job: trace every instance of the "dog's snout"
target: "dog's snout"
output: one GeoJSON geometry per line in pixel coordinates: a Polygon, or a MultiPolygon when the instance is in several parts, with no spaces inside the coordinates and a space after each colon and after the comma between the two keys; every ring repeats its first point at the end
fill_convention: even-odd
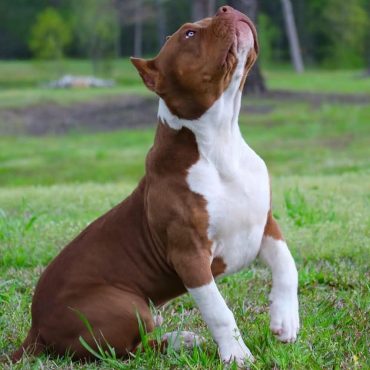
{"type": "Polygon", "coordinates": [[[228,6],[221,6],[216,13],[216,16],[218,16],[222,14],[229,13],[229,14],[233,12],[235,10],[232,7],[228,6]]]}

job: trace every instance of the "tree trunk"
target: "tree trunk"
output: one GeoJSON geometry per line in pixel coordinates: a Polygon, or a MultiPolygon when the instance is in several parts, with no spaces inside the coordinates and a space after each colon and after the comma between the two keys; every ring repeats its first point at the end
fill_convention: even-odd
{"type": "Polygon", "coordinates": [[[117,28],[118,26],[115,42],[115,49],[116,57],[120,58],[122,54],[121,47],[121,31],[122,33],[121,26],[121,21],[119,11],[117,7],[114,8],[114,9],[116,13],[117,21],[117,28]]]}
{"type": "Polygon", "coordinates": [[[216,0],[208,0],[208,9],[207,14],[208,12],[207,16],[213,16],[215,14],[216,10],[216,0]]]}
{"type": "MultiPolygon", "coordinates": [[[[365,39],[365,47],[367,64],[365,73],[365,77],[370,77],[370,30],[368,27],[365,39]]],[[[368,14],[370,14],[370,4],[368,1],[367,8],[368,14]]]]}
{"type": "Polygon", "coordinates": [[[206,17],[213,15],[215,12],[215,0],[192,0],[192,21],[197,21],[206,17]]]}
{"type": "MultiPolygon", "coordinates": [[[[267,90],[264,78],[261,72],[258,60],[254,65],[249,73],[245,87],[243,93],[261,94],[267,91],[267,90]]],[[[230,6],[231,6],[245,14],[252,20],[255,25],[257,25],[257,19],[258,9],[257,0],[229,0],[228,2],[230,6]]]]}
{"type": "Polygon", "coordinates": [[[159,48],[161,48],[165,41],[166,37],[166,16],[164,7],[163,0],[156,0],[157,20],[157,36],[159,48]]]}
{"type": "Polygon", "coordinates": [[[134,53],[135,57],[141,57],[142,55],[142,27],[143,23],[142,16],[142,0],[136,0],[135,13],[134,34],[134,53]]]}
{"type": "Polygon", "coordinates": [[[284,20],[285,20],[286,31],[289,43],[291,57],[294,68],[297,73],[304,73],[304,67],[300,48],[294,16],[292,5],[290,0],[281,0],[283,11],[284,20]]]}

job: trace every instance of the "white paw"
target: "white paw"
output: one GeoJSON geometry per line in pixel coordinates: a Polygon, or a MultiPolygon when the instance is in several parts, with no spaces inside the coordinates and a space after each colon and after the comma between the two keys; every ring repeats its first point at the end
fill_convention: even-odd
{"type": "Polygon", "coordinates": [[[189,348],[193,348],[194,346],[198,346],[202,343],[204,342],[204,338],[203,338],[192,332],[186,331],[173,331],[175,332],[170,332],[163,335],[162,340],[163,341],[167,341],[169,347],[177,351],[181,349],[181,347],[189,348]]]}
{"type": "Polygon", "coordinates": [[[298,302],[297,295],[287,296],[280,295],[282,296],[275,295],[272,299],[270,306],[270,319],[271,317],[270,327],[271,331],[275,334],[280,341],[288,343],[295,342],[299,329],[299,323],[298,302]]]}
{"type": "Polygon", "coordinates": [[[238,366],[248,365],[248,363],[254,362],[254,358],[250,351],[243,341],[239,335],[239,338],[233,338],[227,343],[223,343],[223,345],[219,347],[220,357],[223,362],[227,364],[235,361],[238,366]]]}

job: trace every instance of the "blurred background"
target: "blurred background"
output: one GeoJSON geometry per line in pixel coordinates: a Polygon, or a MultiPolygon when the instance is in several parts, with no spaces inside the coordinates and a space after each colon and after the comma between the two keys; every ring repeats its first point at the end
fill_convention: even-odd
{"type": "MultiPolygon", "coordinates": [[[[1,158],[0,183],[4,185],[33,184],[49,184],[63,182],[126,180],[136,182],[143,173],[144,156],[152,141],[156,121],[157,99],[144,87],[128,56],[154,57],[165,41],[184,22],[212,15],[225,1],[203,0],[1,0],[0,5],[0,112],[1,158]],[[127,139],[133,147],[128,150],[127,139]]],[[[247,82],[240,123],[243,133],[248,132],[248,140],[267,160],[276,174],[300,171],[343,171],[364,165],[361,161],[369,162],[357,152],[362,148],[357,142],[368,135],[370,83],[370,37],[369,16],[370,2],[366,0],[278,0],[230,0],[225,2],[245,13],[257,24],[261,52],[247,82]],[[286,143],[293,139],[292,147],[287,145],[284,155],[279,151],[282,132],[286,143]],[[306,145],[309,138],[319,140],[313,145],[306,145]],[[308,157],[316,160],[307,164],[308,157]],[[297,154],[297,145],[303,146],[297,154]]]]}

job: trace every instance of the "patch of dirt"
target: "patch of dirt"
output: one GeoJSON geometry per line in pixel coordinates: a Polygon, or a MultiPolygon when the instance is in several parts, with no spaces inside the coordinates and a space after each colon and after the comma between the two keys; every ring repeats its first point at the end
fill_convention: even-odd
{"type": "Polygon", "coordinates": [[[78,103],[68,106],[63,106],[53,103],[43,104],[22,108],[8,109],[0,110],[0,133],[13,135],[18,134],[34,135],[38,136],[52,134],[56,135],[74,131],[83,132],[110,131],[125,128],[140,128],[154,126],[157,122],[157,115],[158,103],[156,98],[148,98],[136,96],[122,96],[109,99],[100,100],[84,103],[78,103]]]}
{"type": "MultiPolygon", "coordinates": [[[[68,106],[63,106],[53,103],[36,105],[22,108],[6,109],[0,110],[0,134],[15,135],[25,134],[38,136],[45,135],[58,135],[70,132],[85,132],[110,131],[125,128],[142,128],[155,126],[157,122],[157,111],[158,99],[154,97],[146,97],[122,95],[114,98],[97,100],[83,103],[78,103],[68,106]]],[[[243,112],[258,114],[268,114],[274,110],[275,103],[287,101],[304,101],[310,103],[313,107],[317,107],[324,103],[353,104],[370,104],[370,95],[332,94],[323,94],[274,90],[261,95],[261,99],[270,99],[266,104],[243,107],[243,112]]]]}

